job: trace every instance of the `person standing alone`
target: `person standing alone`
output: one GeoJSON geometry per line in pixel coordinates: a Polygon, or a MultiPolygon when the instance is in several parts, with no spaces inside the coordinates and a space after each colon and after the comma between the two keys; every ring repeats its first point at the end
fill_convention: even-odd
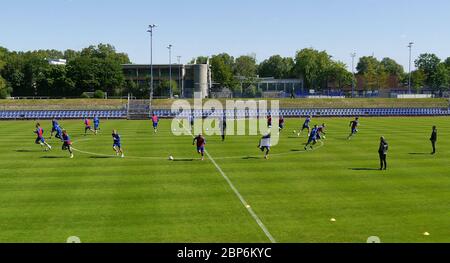
{"type": "Polygon", "coordinates": [[[437,130],[436,126],[433,126],[432,130],[432,134],[431,135],[430,140],[432,144],[432,148],[433,150],[431,154],[434,155],[436,152],[436,148],[437,134],[437,130]]]}
{"type": "Polygon", "coordinates": [[[379,150],[378,150],[380,161],[380,170],[387,170],[387,162],[386,160],[387,158],[388,144],[384,137],[381,137],[380,140],[379,150]]]}

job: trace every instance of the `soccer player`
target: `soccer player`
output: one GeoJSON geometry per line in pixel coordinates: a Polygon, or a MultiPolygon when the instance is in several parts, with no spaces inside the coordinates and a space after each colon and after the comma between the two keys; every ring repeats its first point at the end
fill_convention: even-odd
{"type": "Polygon", "coordinates": [[[318,128],[316,124],[313,129],[311,131],[309,135],[308,141],[307,142],[304,148],[306,151],[307,149],[307,147],[310,146],[310,149],[313,149],[313,144],[314,146],[317,142],[318,128]]]}
{"type": "Polygon", "coordinates": [[[380,161],[380,170],[386,170],[387,168],[387,162],[386,160],[388,148],[388,144],[384,137],[381,137],[380,140],[379,150],[378,150],[380,161]]]}
{"type": "Polygon", "coordinates": [[[271,128],[272,126],[272,117],[273,116],[269,115],[267,117],[267,124],[268,128],[271,128]]]}
{"type": "Polygon", "coordinates": [[[54,132],[57,132],[56,126],[57,128],[59,125],[58,121],[57,121],[56,117],[53,117],[52,122],[52,132],[51,130],[50,140],[52,137],[54,132]]]}
{"type": "Polygon", "coordinates": [[[436,152],[437,133],[437,128],[438,127],[434,126],[432,128],[432,133],[430,139],[432,146],[433,151],[432,152],[431,154],[434,155],[436,152]]]}
{"type": "Polygon", "coordinates": [[[93,123],[94,121],[94,132],[97,136],[97,134],[100,129],[99,124],[100,126],[100,118],[99,120],[98,116],[94,116],[93,123]]]}
{"type": "Polygon", "coordinates": [[[36,133],[37,137],[35,141],[35,144],[40,144],[42,148],[43,147],[47,147],[43,150],[47,151],[52,149],[52,148],[46,141],[45,143],[44,135],[44,131],[40,125],[40,123],[37,123],[36,126],[36,130],[33,132],[36,133]]]}
{"type": "Polygon", "coordinates": [[[220,125],[221,133],[222,141],[225,141],[226,131],[227,124],[226,121],[226,115],[224,114],[221,123],[220,121],[220,125]]]}
{"type": "Polygon", "coordinates": [[[264,158],[267,160],[269,158],[269,154],[271,145],[270,140],[271,136],[270,133],[264,136],[260,139],[258,147],[262,152],[266,151],[265,154],[264,158]]]}
{"type": "Polygon", "coordinates": [[[300,133],[302,133],[306,128],[308,131],[308,136],[310,136],[310,131],[311,133],[310,127],[310,123],[312,119],[312,118],[311,114],[310,116],[308,116],[305,120],[302,128],[300,133]]]}
{"type": "Polygon", "coordinates": [[[62,129],[58,124],[55,128],[56,131],[55,138],[59,138],[57,139],[63,140],[63,133],[62,129]]]}
{"type": "Polygon", "coordinates": [[[283,116],[280,116],[279,121],[279,131],[283,130],[285,125],[285,121],[283,116]]]}
{"type": "Polygon", "coordinates": [[[351,132],[347,139],[349,140],[355,135],[358,133],[358,129],[357,129],[359,125],[359,117],[356,117],[355,120],[351,121],[349,127],[351,127],[351,132]]]}
{"type": "Polygon", "coordinates": [[[193,139],[193,144],[194,146],[196,142],[197,147],[197,151],[199,155],[200,153],[202,157],[201,158],[202,162],[204,159],[204,154],[205,150],[206,140],[202,135],[201,132],[198,136],[193,139]]]}
{"type": "Polygon", "coordinates": [[[70,157],[71,159],[74,158],[73,152],[72,149],[72,143],[70,139],[70,136],[68,135],[66,130],[63,130],[62,133],[62,142],[63,140],[62,150],[68,150],[70,154],[70,157]]]}
{"type": "Polygon", "coordinates": [[[190,125],[192,130],[194,127],[194,125],[195,119],[193,114],[192,113],[189,117],[190,125]]]}
{"type": "Polygon", "coordinates": [[[158,129],[158,125],[159,119],[157,115],[153,113],[152,116],[152,121],[153,125],[154,133],[157,133],[158,129]]]}
{"type": "Polygon", "coordinates": [[[318,127],[317,135],[317,139],[321,140],[322,138],[325,139],[326,139],[325,134],[326,136],[325,130],[326,126],[324,122],[322,125],[318,127]]]}
{"type": "Polygon", "coordinates": [[[89,118],[85,118],[84,120],[85,128],[85,137],[86,135],[88,130],[94,133],[95,135],[95,132],[96,131],[92,130],[91,126],[91,122],[89,118]]]}
{"type": "Polygon", "coordinates": [[[113,143],[113,149],[116,153],[117,156],[121,155],[121,158],[125,158],[123,150],[121,146],[121,138],[117,131],[115,130],[112,131],[113,143]]]}

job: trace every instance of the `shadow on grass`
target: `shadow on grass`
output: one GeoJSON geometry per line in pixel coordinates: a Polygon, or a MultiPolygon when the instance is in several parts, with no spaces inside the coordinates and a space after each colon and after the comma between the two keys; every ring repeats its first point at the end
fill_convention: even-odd
{"type": "Polygon", "coordinates": [[[172,161],[177,162],[192,162],[195,160],[193,159],[175,159],[172,161]]]}
{"type": "Polygon", "coordinates": [[[358,171],[379,171],[379,169],[373,168],[349,168],[349,170],[358,171]]]}
{"type": "Polygon", "coordinates": [[[43,156],[39,158],[44,159],[64,159],[68,157],[56,156],[43,156]]]}
{"type": "Polygon", "coordinates": [[[108,159],[117,158],[119,157],[107,156],[91,156],[88,158],[93,159],[108,159]]]}
{"type": "Polygon", "coordinates": [[[430,153],[426,153],[422,152],[423,153],[407,153],[410,155],[430,155],[430,153]]]}
{"type": "Polygon", "coordinates": [[[28,150],[18,149],[20,150],[15,150],[15,152],[22,153],[28,153],[39,152],[43,152],[40,150],[28,150]]]}
{"type": "Polygon", "coordinates": [[[293,149],[292,148],[291,152],[301,152],[305,150],[293,149]]]}
{"type": "Polygon", "coordinates": [[[241,158],[244,160],[250,160],[261,159],[259,157],[249,156],[241,158]]]}

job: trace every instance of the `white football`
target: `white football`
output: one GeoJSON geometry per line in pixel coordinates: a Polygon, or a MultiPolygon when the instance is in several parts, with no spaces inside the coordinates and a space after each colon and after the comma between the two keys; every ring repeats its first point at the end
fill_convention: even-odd
{"type": "Polygon", "coordinates": [[[174,160],[173,156],[169,156],[169,160],[172,161],[174,160]]]}

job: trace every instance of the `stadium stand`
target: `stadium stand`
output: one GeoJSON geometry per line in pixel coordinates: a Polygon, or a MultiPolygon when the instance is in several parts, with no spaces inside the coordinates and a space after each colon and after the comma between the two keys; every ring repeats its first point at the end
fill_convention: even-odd
{"type": "MultiPolygon", "coordinates": [[[[450,109],[436,108],[354,108],[352,109],[282,109],[277,113],[285,117],[298,117],[311,115],[315,116],[334,117],[363,116],[443,116],[450,115],[450,109]]],[[[0,111],[0,119],[5,120],[15,120],[22,119],[26,120],[43,119],[50,119],[54,117],[61,119],[80,119],[86,117],[91,118],[95,116],[105,119],[127,119],[127,110],[69,110],[47,111],[30,111],[18,110],[16,111],[0,111]]],[[[259,110],[246,110],[226,111],[227,116],[248,117],[254,117],[258,116],[259,110]]],[[[219,117],[223,116],[223,111],[199,110],[194,110],[192,115],[196,118],[211,116],[219,117]]],[[[162,110],[156,109],[152,111],[160,117],[165,118],[175,117],[180,112],[172,112],[166,109],[162,110]]],[[[183,117],[187,117],[191,114],[184,112],[179,116],[183,117]]],[[[276,112],[271,113],[269,110],[270,115],[276,112]]]]}

